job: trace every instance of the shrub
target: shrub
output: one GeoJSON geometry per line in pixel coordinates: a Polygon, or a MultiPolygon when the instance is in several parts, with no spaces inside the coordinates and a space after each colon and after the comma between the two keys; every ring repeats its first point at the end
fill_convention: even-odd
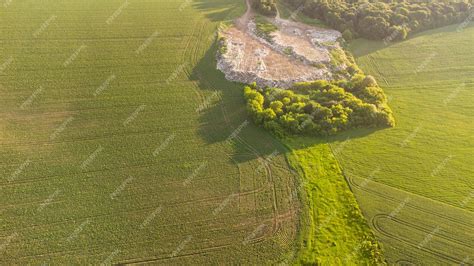
{"type": "Polygon", "coordinates": [[[346,29],[342,34],[342,37],[345,39],[343,40],[350,41],[353,39],[353,34],[351,30],[350,29],[346,29]]]}
{"type": "Polygon", "coordinates": [[[273,24],[267,21],[265,18],[257,16],[256,21],[256,34],[260,37],[268,41],[269,42],[273,42],[273,40],[272,33],[278,30],[278,28],[273,24]]]}
{"type": "Polygon", "coordinates": [[[282,102],[277,100],[278,101],[274,101],[270,103],[270,107],[276,114],[280,114],[283,113],[283,104],[282,102]]]}
{"type": "Polygon", "coordinates": [[[390,109],[387,104],[387,98],[373,77],[360,74],[356,74],[349,80],[339,80],[330,82],[323,80],[295,84],[293,88],[286,90],[275,88],[261,88],[246,86],[244,90],[244,95],[247,101],[247,109],[254,122],[260,125],[280,136],[284,134],[331,135],[348,129],[362,127],[389,127],[394,126],[394,120],[390,109]]]}
{"type": "Polygon", "coordinates": [[[275,0],[254,0],[253,3],[254,3],[253,6],[257,11],[263,15],[268,16],[272,16],[272,17],[276,16],[277,10],[275,0]]]}

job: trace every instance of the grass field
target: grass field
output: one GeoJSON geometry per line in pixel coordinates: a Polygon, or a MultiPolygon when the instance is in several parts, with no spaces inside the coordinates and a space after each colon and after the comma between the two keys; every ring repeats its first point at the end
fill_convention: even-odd
{"type": "Polygon", "coordinates": [[[30,1],[6,1],[0,9],[0,264],[62,264],[137,263],[141,262],[179,264],[213,263],[248,264],[274,263],[292,259],[297,248],[298,201],[295,195],[297,179],[291,172],[284,156],[286,149],[265,132],[246,122],[241,86],[227,82],[215,68],[214,34],[220,22],[229,20],[244,12],[244,2],[230,0],[188,1],[148,1],[96,0],[30,1]]]}
{"type": "Polygon", "coordinates": [[[305,265],[375,265],[384,263],[384,258],[376,239],[360,210],[358,204],[343,175],[340,167],[326,141],[314,138],[306,138],[299,137],[284,140],[291,150],[288,156],[290,164],[298,173],[301,179],[301,192],[303,205],[302,220],[302,227],[299,239],[302,244],[296,262],[305,265]]]}
{"type": "Polygon", "coordinates": [[[390,98],[390,105],[394,112],[397,123],[396,128],[377,131],[361,130],[348,133],[329,140],[331,146],[347,177],[365,215],[384,247],[387,259],[392,263],[411,263],[427,265],[473,263],[474,244],[474,134],[474,51],[473,47],[474,29],[472,25],[458,32],[458,26],[451,26],[423,33],[406,41],[387,46],[381,43],[358,40],[351,43],[351,49],[357,57],[358,64],[366,73],[374,75],[390,98]]]}
{"type": "MultiPolygon", "coordinates": [[[[474,49],[474,26],[456,33],[456,26],[435,30],[393,45],[357,40],[350,46],[365,73],[374,75],[389,97],[397,122],[394,129],[353,131],[328,139],[293,138],[285,140],[285,147],[267,133],[248,122],[240,85],[227,82],[215,68],[215,32],[220,23],[244,13],[244,2],[231,0],[155,1],[29,0],[4,2],[0,10],[0,264],[109,264],[113,263],[194,264],[264,264],[296,261],[329,264],[370,264],[374,256],[367,254],[374,240],[367,224],[360,214],[352,189],[367,221],[383,245],[385,256],[391,263],[444,264],[472,263],[474,229],[474,134],[474,49]]],[[[291,16],[283,8],[282,17],[291,16]]]]}

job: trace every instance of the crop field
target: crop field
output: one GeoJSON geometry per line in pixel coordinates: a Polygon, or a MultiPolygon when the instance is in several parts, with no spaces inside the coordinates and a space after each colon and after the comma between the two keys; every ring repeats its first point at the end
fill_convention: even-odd
{"type": "Polygon", "coordinates": [[[215,34],[220,22],[234,18],[244,13],[244,2],[230,0],[182,1],[167,0],[105,1],[87,0],[5,1],[0,9],[0,264],[60,264],[163,263],[176,265],[205,263],[258,264],[291,260],[297,248],[299,202],[295,192],[298,180],[291,171],[284,155],[286,148],[264,131],[248,122],[242,96],[242,86],[228,82],[215,67],[215,34]]]}
{"type": "Polygon", "coordinates": [[[456,25],[427,32],[400,43],[386,45],[382,43],[357,40],[350,45],[357,58],[357,62],[366,73],[374,75],[387,94],[397,122],[396,128],[376,131],[364,130],[355,131],[330,139],[332,149],[340,163],[363,212],[384,248],[384,252],[389,262],[406,265],[411,263],[419,265],[472,264],[474,251],[474,122],[474,51],[473,47],[474,29],[471,25],[465,28],[456,25]]]}

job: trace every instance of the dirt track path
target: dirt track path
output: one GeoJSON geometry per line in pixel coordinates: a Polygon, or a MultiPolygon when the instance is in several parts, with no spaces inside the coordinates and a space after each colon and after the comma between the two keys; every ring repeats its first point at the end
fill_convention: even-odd
{"type": "Polygon", "coordinates": [[[246,13],[235,21],[235,27],[239,29],[239,30],[246,31],[248,23],[253,16],[254,15],[252,9],[251,4],[251,0],[246,0],[247,9],[246,13]]]}

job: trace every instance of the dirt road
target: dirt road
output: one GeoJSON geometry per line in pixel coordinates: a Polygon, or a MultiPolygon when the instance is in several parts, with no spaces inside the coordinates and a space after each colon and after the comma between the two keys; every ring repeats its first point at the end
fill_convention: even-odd
{"type": "Polygon", "coordinates": [[[240,30],[245,31],[247,30],[247,27],[248,23],[254,15],[252,10],[251,1],[252,0],[246,0],[247,9],[246,13],[235,21],[235,27],[240,30]]]}

